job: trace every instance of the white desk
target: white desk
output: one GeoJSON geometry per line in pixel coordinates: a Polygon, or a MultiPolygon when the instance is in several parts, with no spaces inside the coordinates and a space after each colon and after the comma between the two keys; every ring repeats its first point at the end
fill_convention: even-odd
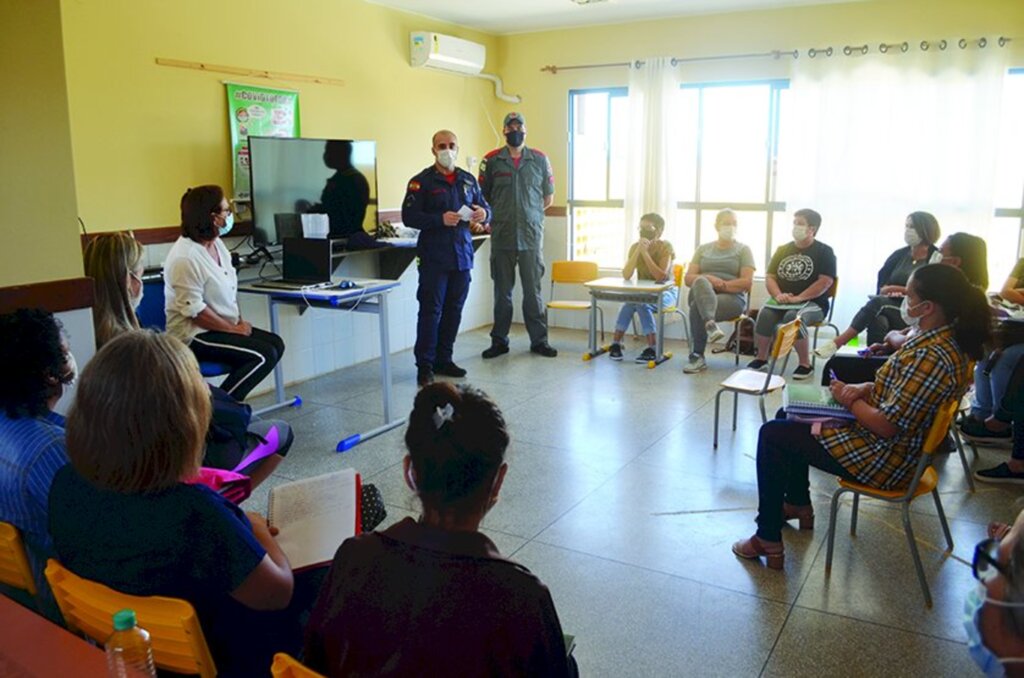
{"type": "Polygon", "coordinates": [[[589,330],[589,351],[584,356],[585,361],[607,352],[608,346],[598,347],[596,327],[597,321],[597,300],[605,300],[626,303],[636,303],[651,304],[655,306],[657,319],[656,336],[656,358],[647,365],[652,368],[671,358],[671,353],[666,354],[663,350],[664,324],[664,309],[662,303],[663,294],[675,285],[670,281],[660,283],[648,280],[627,280],[620,277],[606,277],[584,283],[591,295],[591,304],[589,330]]]}
{"type": "MultiPolygon", "coordinates": [[[[392,383],[387,298],[389,293],[401,284],[396,280],[351,279],[360,287],[353,289],[320,289],[298,290],[264,287],[251,283],[240,285],[238,289],[240,293],[262,295],[267,298],[272,333],[280,335],[278,306],[283,304],[303,308],[324,308],[377,314],[379,321],[382,396],[385,425],[363,433],[344,438],[338,443],[337,452],[343,452],[366,440],[403,424],[404,418],[392,420],[392,383]]],[[[276,404],[264,410],[301,405],[301,397],[285,398],[283,371],[280,361],[274,369],[276,404]]]]}

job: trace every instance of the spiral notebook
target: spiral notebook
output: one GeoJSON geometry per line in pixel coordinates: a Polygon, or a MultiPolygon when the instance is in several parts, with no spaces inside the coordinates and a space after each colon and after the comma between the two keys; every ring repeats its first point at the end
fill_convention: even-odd
{"type": "Polygon", "coordinates": [[[361,531],[361,478],[352,468],[288,483],[272,488],[269,496],[268,523],[279,530],[276,540],[287,557],[293,570],[330,563],[340,543],[361,531]]]}
{"type": "Polygon", "coordinates": [[[796,415],[812,417],[824,417],[836,419],[854,420],[855,416],[849,410],[834,399],[828,387],[824,386],[787,384],[784,390],[784,409],[787,415],[796,415]]]}

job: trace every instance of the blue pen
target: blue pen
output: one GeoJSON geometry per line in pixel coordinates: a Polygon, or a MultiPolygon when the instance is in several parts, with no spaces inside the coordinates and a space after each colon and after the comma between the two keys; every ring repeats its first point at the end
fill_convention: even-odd
{"type": "Polygon", "coordinates": [[[833,369],[829,370],[830,379],[833,381],[838,381],[837,375],[835,373],[833,369]]]}

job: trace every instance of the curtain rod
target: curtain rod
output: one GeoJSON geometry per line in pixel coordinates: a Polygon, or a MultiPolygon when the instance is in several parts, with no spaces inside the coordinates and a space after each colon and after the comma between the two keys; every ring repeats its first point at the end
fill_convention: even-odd
{"type": "MultiPolygon", "coordinates": [[[[671,62],[672,67],[685,63],[708,62],[756,58],[772,58],[777,60],[783,57],[799,58],[799,50],[774,50],[766,52],[733,54],[695,57],[672,57],[671,62]]],[[[645,64],[644,60],[562,66],[548,64],[539,70],[556,74],[560,71],[620,67],[639,67],[645,64]]],[[[904,53],[910,51],[910,44],[905,41],[901,43],[880,43],[877,48],[878,53],[904,53]]],[[[871,48],[866,44],[861,45],[847,45],[842,48],[842,53],[847,56],[859,56],[868,54],[871,48]]],[[[973,45],[983,49],[989,44],[985,36],[977,39],[960,38],[956,44],[961,50],[973,45]]],[[[805,54],[812,59],[818,56],[830,57],[838,51],[831,46],[824,48],[809,48],[805,54]]],[[[944,39],[933,43],[924,40],[917,46],[922,51],[927,51],[934,46],[940,51],[945,51],[950,44],[944,39]]],[[[1010,42],[1012,38],[1001,36],[996,41],[999,47],[1003,47],[1010,42]]]]}

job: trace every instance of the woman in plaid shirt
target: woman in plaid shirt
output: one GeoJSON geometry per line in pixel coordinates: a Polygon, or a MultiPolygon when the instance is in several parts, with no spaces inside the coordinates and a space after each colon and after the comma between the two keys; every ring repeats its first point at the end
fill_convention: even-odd
{"type": "Polygon", "coordinates": [[[750,559],[766,557],[769,568],[783,569],[784,553],[780,530],[786,520],[798,519],[801,529],[813,528],[813,510],[809,494],[808,470],[810,465],[840,477],[882,489],[904,488],[913,475],[929,425],[940,405],[963,396],[970,382],[971,361],[980,359],[990,331],[991,318],[983,291],[971,284],[960,270],[948,265],[934,264],[919,268],[909,279],[901,313],[906,323],[919,329],[878,371],[873,382],[851,385],[833,379],[830,386],[833,396],[857,417],[852,426],[813,431],[810,424],[785,420],[782,412],[760,429],[757,457],[759,503],[756,534],[733,545],[735,555],[750,559]]]}

